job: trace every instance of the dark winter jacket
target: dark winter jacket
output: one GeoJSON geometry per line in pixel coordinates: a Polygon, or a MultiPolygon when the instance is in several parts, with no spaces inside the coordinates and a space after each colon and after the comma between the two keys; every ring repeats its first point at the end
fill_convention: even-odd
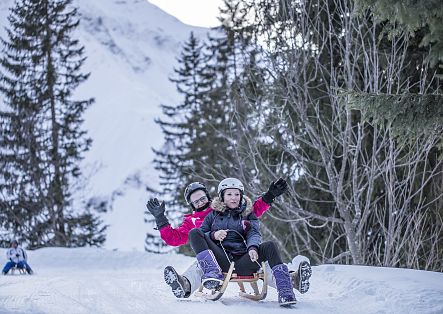
{"type": "Polygon", "coordinates": [[[200,229],[211,237],[217,245],[221,246],[221,243],[226,250],[235,255],[243,255],[252,247],[258,248],[261,242],[261,235],[259,229],[259,222],[256,216],[252,211],[252,201],[247,197],[243,195],[242,202],[239,208],[233,209],[229,209],[219,198],[215,198],[212,203],[213,211],[208,214],[200,227],[200,229]],[[221,242],[214,240],[214,233],[219,230],[229,230],[225,239],[221,242]],[[249,221],[250,228],[245,228],[245,221],[249,221]]]}
{"type": "MultiPolygon", "coordinates": [[[[213,204],[209,208],[203,211],[199,212],[195,211],[191,214],[185,215],[184,220],[179,227],[175,228],[168,224],[160,230],[160,234],[165,243],[172,246],[180,246],[186,244],[188,241],[188,235],[191,230],[195,228],[199,228],[205,218],[209,213],[213,211],[213,204]]],[[[252,206],[252,211],[257,217],[261,217],[270,207],[261,197],[254,202],[252,206]]]]}

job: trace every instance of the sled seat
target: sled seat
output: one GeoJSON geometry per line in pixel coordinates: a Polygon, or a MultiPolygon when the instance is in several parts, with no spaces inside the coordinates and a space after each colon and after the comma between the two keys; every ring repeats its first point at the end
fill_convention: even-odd
{"type": "Polygon", "coordinates": [[[221,286],[218,290],[213,290],[209,293],[203,292],[203,285],[201,285],[199,289],[195,294],[197,296],[203,297],[203,298],[215,301],[221,298],[230,282],[236,282],[240,289],[239,296],[244,297],[251,300],[257,301],[265,299],[267,294],[267,285],[266,270],[265,263],[262,263],[262,272],[255,273],[251,275],[247,276],[239,275],[233,272],[235,268],[235,263],[231,261],[230,267],[227,273],[223,273],[224,277],[224,280],[221,286]],[[244,283],[250,283],[254,293],[252,294],[246,292],[244,285],[244,283]],[[263,280],[262,290],[260,291],[257,284],[257,280],[263,280]]]}
{"type": "MultiPolygon", "coordinates": [[[[264,273],[255,273],[252,275],[246,276],[242,275],[238,275],[235,273],[233,273],[231,277],[230,282],[255,282],[259,280],[260,279],[264,279],[263,274],[264,273]]],[[[226,274],[225,272],[224,274],[226,274]]]]}

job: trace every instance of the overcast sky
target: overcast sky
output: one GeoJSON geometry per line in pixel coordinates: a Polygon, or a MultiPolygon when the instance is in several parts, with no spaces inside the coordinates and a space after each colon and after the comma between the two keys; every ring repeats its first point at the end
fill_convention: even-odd
{"type": "Polygon", "coordinates": [[[217,20],[218,12],[218,7],[222,5],[223,1],[221,0],[147,0],[154,4],[166,12],[174,16],[184,23],[195,26],[208,27],[217,26],[221,23],[217,20]]]}

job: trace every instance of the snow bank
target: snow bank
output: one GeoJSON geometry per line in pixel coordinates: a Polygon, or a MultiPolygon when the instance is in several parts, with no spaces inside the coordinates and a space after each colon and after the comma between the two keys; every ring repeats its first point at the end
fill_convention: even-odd
{"type": "MultiPolygon", "coordinates": [[[[288,309],[278,307],[276,291],[271,287],[266,300],[259,302],[242,299],[237,295],[238,287],[231,283],[222,299],[215,302],[202,300],[196,297],[180,300],[175,298],[163,280],[163,268],[167,265],[172,265],[182,272],[193,262],[193,258],[175,254],[158,255],[144,252],[123,252],[89,248],[73,249],[47,248],[29,252],[29,262],[36,272],[34,276],[23,275],[5,276],[0,278],[0,313],[52,313],[56,314],[105,313],[138,313],[167,314],[171,313],[190,314],[209,313],[213,314],[224,313],[258,314],[263,313],[287,313],[288,309]]],[[[443,313],[443,273],[378,267],[334,265],[313,266],[310,292],[303,295],[296,294],[298,301],[295,311],[302,313],[402,313],[425,313],[432,314],[443,313]]],[[[0,256],[5,256],[5,250],[0,250],[0,256]]]]}

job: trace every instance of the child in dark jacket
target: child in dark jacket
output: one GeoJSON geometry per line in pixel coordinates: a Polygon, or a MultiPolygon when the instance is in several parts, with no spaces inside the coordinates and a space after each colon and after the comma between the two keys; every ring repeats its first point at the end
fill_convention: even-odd
{"type": "Polygon", "coordinates": [[[252,211],[252,201],[244,195],[244,186],[238,179],[228,178],[221,181],[218,187],[218,197],[212,203],[213,211],[208,214],[199,229],[190,230],[189,237],[192,248],[196,254],[198,262],[204,273],[202,280],[203,285],[209,289],[216,289],[224,279],[222,271],[227,272],[231,261],[235,262],[236,273],[240,275],[250,275],[259,270],[261,261],[267,261],[271,267],[276,283],[280,305],[285,306],[296,303],[288,268],[282,261],[280,254],[275,243],[271,241],[262,243],[258,220],[252,211]]]}

